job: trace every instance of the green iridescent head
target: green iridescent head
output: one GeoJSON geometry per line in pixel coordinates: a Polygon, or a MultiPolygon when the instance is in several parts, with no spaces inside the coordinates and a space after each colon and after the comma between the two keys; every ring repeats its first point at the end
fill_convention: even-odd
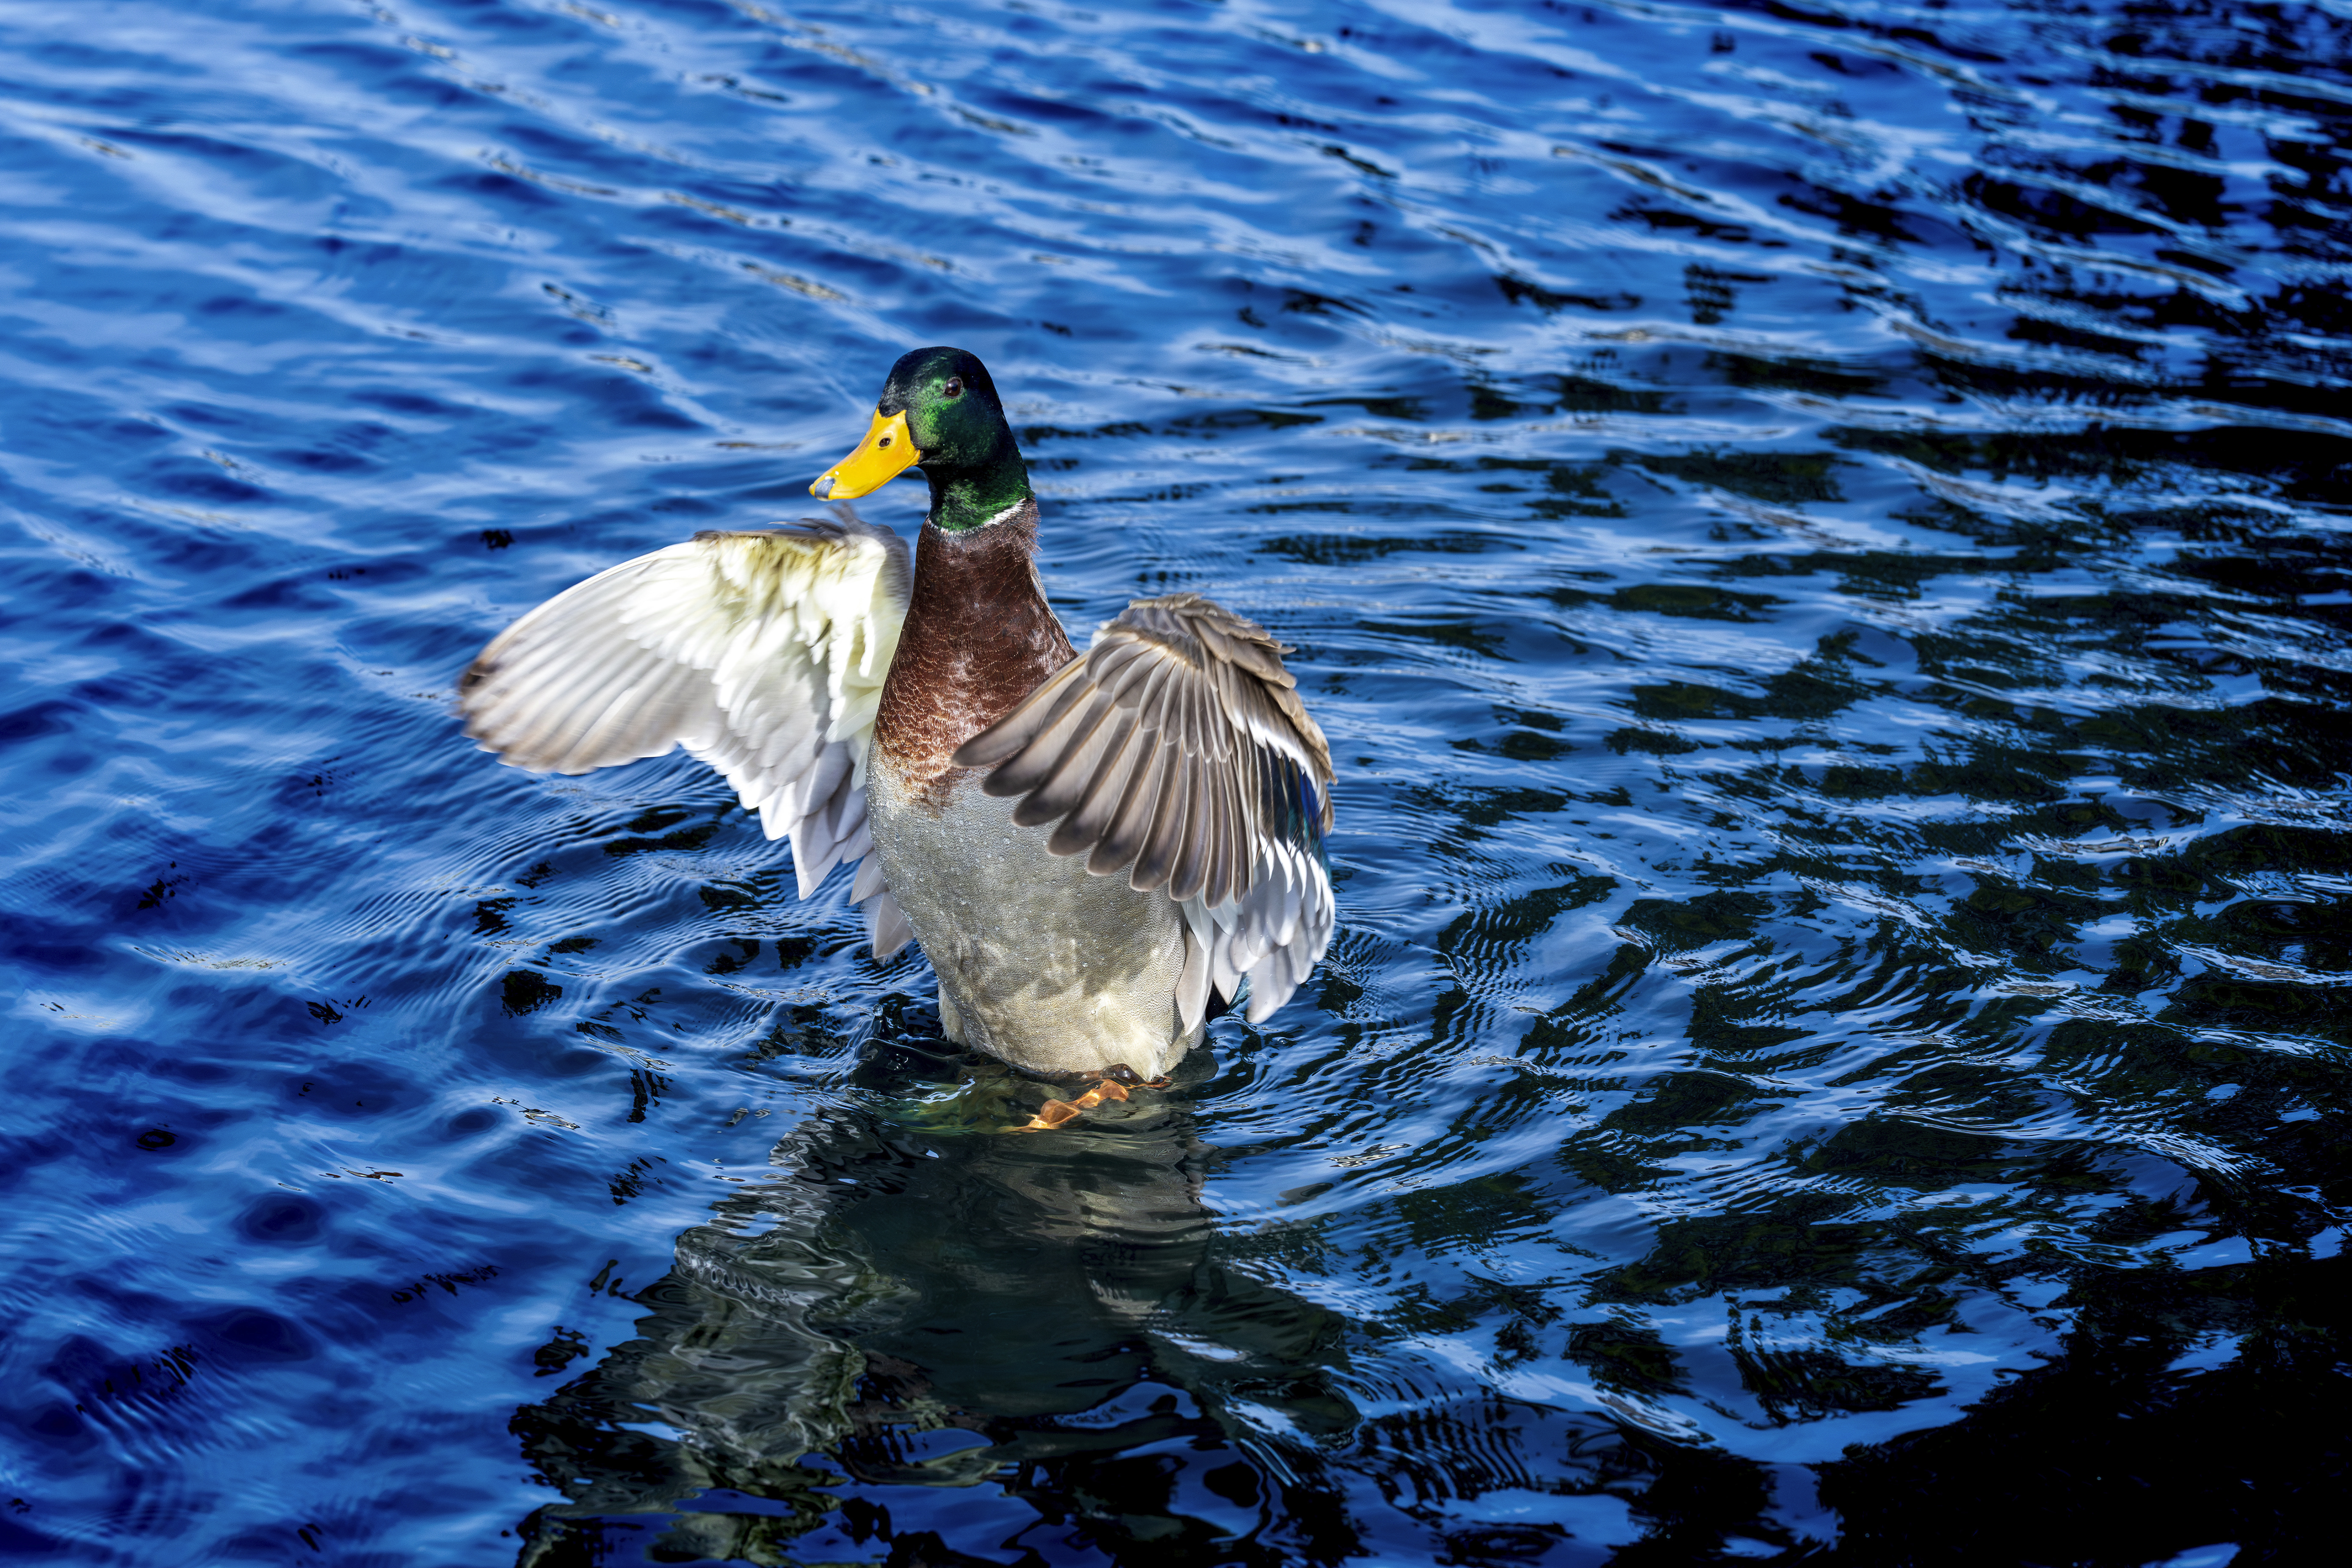
{"type": "Polygon", "coordinates": [[[866,436],[855,451],[812,484],[811,492],[830,499],[850,499],[869,494],[908,468],[919,466],[931,489],[931,523],[947,531],[961,531],[988,525],[1031,496],[1026,470],[991,377],[982,361],[965,350],[934,346],[906,353],[891,369],[866,436]]]}

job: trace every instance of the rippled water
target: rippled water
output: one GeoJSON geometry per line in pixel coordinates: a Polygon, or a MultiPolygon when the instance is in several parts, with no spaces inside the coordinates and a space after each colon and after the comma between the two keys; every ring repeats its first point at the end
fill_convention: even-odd
{"type": "MultiPolygon", "coordinates": [[[[56,1563],[1664,1563],[1742,1559],[2190,1565],[2319,1561],[2342,1495],[2346,1342],[2352,773],[2350,9],[2324,5],[1028,4],[855,7],[677,1],[1,3],[7,875],[11,1003],[0,1548],[56,1563]],[[1339,936],[1318,976],[1262,1029],[1225,1018],[1175,1086],[1048,1137],[1006,1135],[1045,1090],[941,1045],[920,954],[873,963],[840,876],[814,903],[718,781],[679,758],[572,781],[505,771],[461,740],[452,681],[487,637],[552,591],[699,528],[796,517],[904,348],[940,341],[980,352],[1011,402],[1044,497],[1046,586],[1081,633],[1139,593],[1197,588],[1276,629],[1338,757],[1339,936]]],[[[899,484],[867,514],[911,531],[922,492],[899,484]]]]}

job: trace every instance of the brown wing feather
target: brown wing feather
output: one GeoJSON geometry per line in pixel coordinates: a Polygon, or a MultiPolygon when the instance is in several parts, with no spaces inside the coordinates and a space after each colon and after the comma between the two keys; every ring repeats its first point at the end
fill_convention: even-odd
{"type": "MultiPolygon", "coordinates": [[[[1089,872],[1108,876],[1130,866],[1139,853],[1154,815],[1168,758],[1153,738],[1140,733],[1140,726],[1132,742],[1139,754],[1115,812],[1103,828],[1087,860],[1089,872]]],[[[1076,847],[1066,852],[1077,853],[1076,847]]]]}
{"type": "Polygon", "coordinates": [[[1281,658],[1283,648],[1265,629],[1193,594],[1136,602],[1100,631],[1092,647],[954,755],[955,765],[993,769],[982,786],[991,795],[1024,797],[1015,819],[1026,825],[1058,824],[1049,846],[1057,854],[1087,853],[1089,868],[1102,875],[1126,869],[1139,889],[1166,885],[1173,898],[1223,905],[1247,894],[1264,870],[1257,843],[1270,835],[1293,841],[1303,828],[1318,858],[1331,819],[1329,752],[1281,658]],[[1312,824],[1276,821],[1303,809],[1312,824]]]}
{"type": "Polygon", "coordinates": [[[1130,886],[1142,892],[1170,883],[1182,849],[1181,839],[1192,790],[1188,762],[1179,748],[1169,746],[1162,750],[1162,778],[1150,827],[1137,856],[1130,875],[1130,886]]]}

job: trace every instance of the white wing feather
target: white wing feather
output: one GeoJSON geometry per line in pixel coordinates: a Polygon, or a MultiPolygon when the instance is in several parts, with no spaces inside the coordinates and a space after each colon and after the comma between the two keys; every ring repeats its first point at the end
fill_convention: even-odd
{"type": "Polygon", "coordinates": [[[864,788],[872,727],[907,609],[910,574],[907,545],[889,529],[866,523],[843,507],[839,521],[772,531],[710,532],[610,568],[539,606],[494,640],[466,673],[458,700],[471,736],[507,763],[534,772],[580,773],[683,748],[723,773],[771,839],[790,837],[801,897],[809,897],[835,865],[866,859],[852,895],[864,908],[877,956],[897,952],[911,934],[871,855],[864,788]]]}

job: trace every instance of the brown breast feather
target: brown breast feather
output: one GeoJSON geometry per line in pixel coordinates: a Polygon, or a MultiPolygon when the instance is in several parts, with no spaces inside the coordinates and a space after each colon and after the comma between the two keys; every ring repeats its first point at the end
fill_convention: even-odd
{"type": "Polygon", "coordinates": [[[877,759],[937,808],[957,778],[974,770],[955,768],[949,760],[962,743],[1008,713],[1038,684],[1074,658],[1072,644],[1044,597],[1034,568],[1037,510],[1034,500],[1024,500],[1013,518],[966,533],[945,533],[926,521],[919,538],[913,589],[900,638],[881,697],[874,733],[877,759]]]}

